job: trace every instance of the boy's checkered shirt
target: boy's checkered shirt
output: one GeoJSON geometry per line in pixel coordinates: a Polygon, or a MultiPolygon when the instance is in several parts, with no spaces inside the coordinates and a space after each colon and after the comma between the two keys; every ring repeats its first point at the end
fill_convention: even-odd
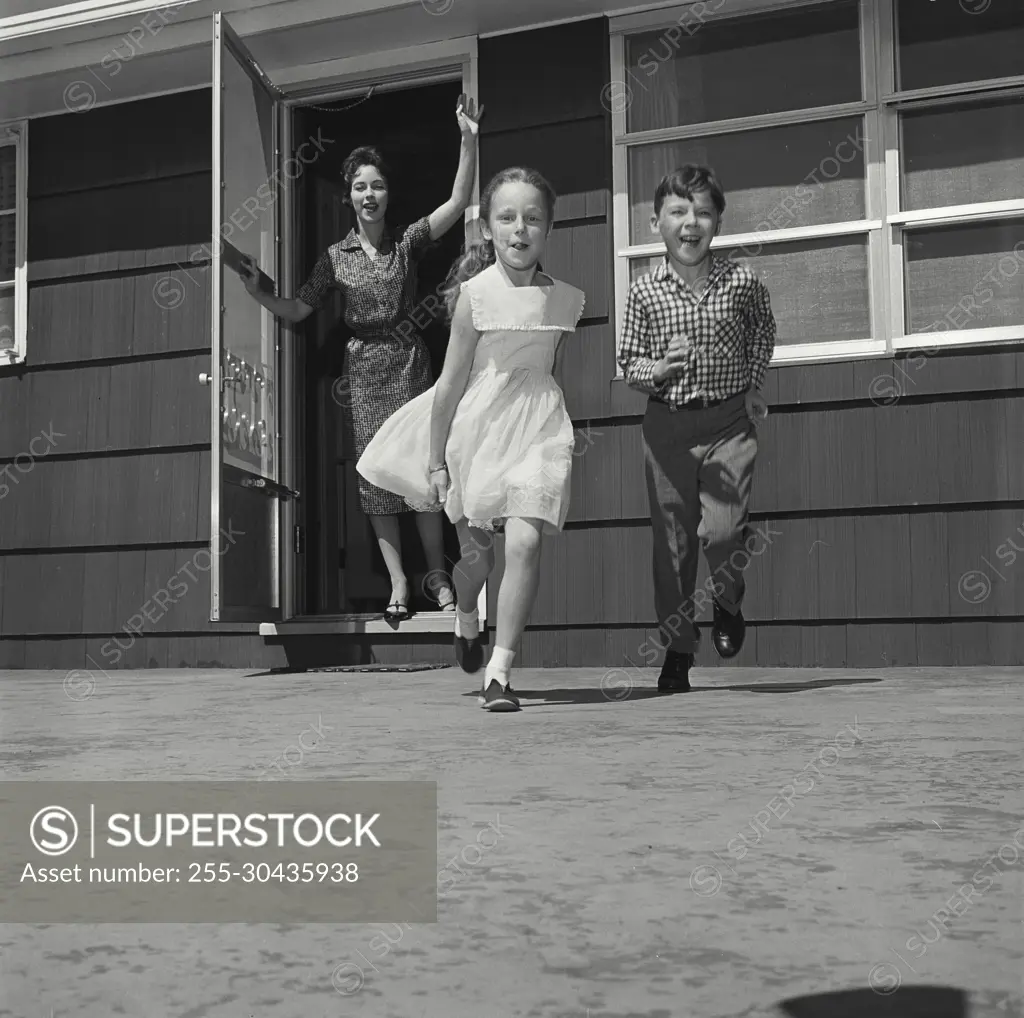
{"type": "Polygon", "coordinates": [[[752,387],[761,388],[775,347],[776,327],[767,288],[746,265],[713,256],[707,284],[699,298],[683,282],[664,259],[656,269],[632,283],[628,295],[618,360],[628,384],[675,407],[694,398],[723,401],[752,387]],[[689,363],[685,371],[659,386],[653,380],[654,364],[665,355],[671,338],[678,334],[690,340],[689,363]]]}

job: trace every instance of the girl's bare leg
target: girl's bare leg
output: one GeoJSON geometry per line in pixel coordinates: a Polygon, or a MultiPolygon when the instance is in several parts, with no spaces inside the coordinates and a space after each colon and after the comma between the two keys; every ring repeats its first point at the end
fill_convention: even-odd
{"type": "Polygon", "coordinates": [[[521,636],[532,609],[539,583],[543,521],[533,518],[509,518],[505,528],[505,568],[498,594],[497,609],[496,643],[486,670],[485,683],[491,678],[497,678],[504,683],[508,681],[508,675],[515,647],[521,636]]]}
{"type": "Polygon", "coordinates": [[[464,616],[475,616],[480,593],[494,566],[494,535],[478,528],[472,528],[463,518],[457,525],[461,557],[455,567],[453,575],[459,607],[460,635],[472,640],[476,633],[472,631],[466,632],[467,625],[471,629],[475,623],[464,616]]]}
{"type": "Polygon", "coordinates": [[[445,567],[442,521],[443,512],[416,512],[416,523],[424,549],[428,571],[426,582],[426,593],[444,609],[450,611],[454,610],[454,595],[451,588],[451,582],[446,572],[445,567]]]}

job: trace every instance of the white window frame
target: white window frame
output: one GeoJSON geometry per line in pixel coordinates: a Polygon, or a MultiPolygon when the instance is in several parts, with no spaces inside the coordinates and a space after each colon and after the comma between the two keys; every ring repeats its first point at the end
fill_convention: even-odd
{"type": "Polygon", "coordinates": [[[24,120],[0,124],[0,147],[15,146],[16,183],[15,204],[13,210],[0,210],[0,216],[15,215],[15,269],[13,286],[6,282],[0,283],[0,293],[5,294],[13,290],[15,310],[13,346],[0,350],[0,365],[24,363],[26,356],[27,336],[27,221],[28,121],[24,120]]]}
{"type": "MultiPolygon", "coordinates": [[[[840,361],[890,355],[900,350],[1019,342],[1024,339],[1024,325],[906,334],[903,235],[915,227],[1024,217],[1024,199],[907,212],[900,209],[899,110],[962,102],[973,97],[1005,98],[1024,93],[1024,76],[899,92],[895,89],[896,50],[895,0],[859,0],[863,99],[855,102],[679,127],[627,133],[625,105],[612,102],[613,166],[613,221],[616,346],[621,333],[630,279],[629,259],[664,254],[662,243],[631,244],[628,180],[628,149],[639,145],[860,115],[865,119],[865,216],[863,220],[716,237],[711,247],[717,249],[846,236],[868,237],[868,284],[870,337],[776,346],[771,365],[840,361]]],[[[610,20],[611,87],[630,85],[625,56],[627,36],[697,21],[703,24],[756,13],[788,10],[828,0],[706,0],[614,17],[610,20]]]]}

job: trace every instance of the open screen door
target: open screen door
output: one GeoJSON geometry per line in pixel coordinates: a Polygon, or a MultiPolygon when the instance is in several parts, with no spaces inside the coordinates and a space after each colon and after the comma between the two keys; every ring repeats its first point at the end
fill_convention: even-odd
{"type": "Polygon", "coordinates": [[[275,621],[280,619],[281,501],[297,494],[281,484],[279,362],[276,321],[246,290],[239,273],[245,256],[251,256],[261,268],[263,288],[273,293],[280,266],[278,217],[280,96],[220,12],[214,14],[213,124],[212,369],[209,379],[212,389],[211,619],[215,621],[275,621]]]}

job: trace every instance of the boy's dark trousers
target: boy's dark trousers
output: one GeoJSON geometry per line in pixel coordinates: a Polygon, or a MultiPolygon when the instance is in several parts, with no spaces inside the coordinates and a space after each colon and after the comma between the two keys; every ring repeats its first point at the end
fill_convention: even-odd
{"type": "Polygon", "coordinates": [[[711,602],[711,591],[695,602],[699,546],[704,547],[716,599],[731,614],[739,610],[745,590],[743,571],[751,555],[745,546],[751,536],[748,520],[748,509],[757,443],[755,427],[746,414],[744,393],[714,406],[683,407],[673,412],[667,404],[650,399],[642,426],[653,539],[653,563],[656,610],[664,646],[679,653],[694,654],[699,640],[694,624],[697,609],[711,602]]]}

